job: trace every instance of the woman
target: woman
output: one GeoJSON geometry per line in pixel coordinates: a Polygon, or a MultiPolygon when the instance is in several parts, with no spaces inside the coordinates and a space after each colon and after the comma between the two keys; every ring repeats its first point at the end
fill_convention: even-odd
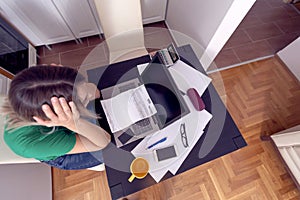
{"type": "Polygon", "coordinates": [[[63,169],[82,169],[97,166],[103,162],[102,151],[110,142],[110,135],[103,129],[91,121],[96,121],[97,116],[93,113],[85,108],[89,101],[100,97],[99,91],[94,84],[85,82],[84,77],[75,70],[69,67],[49,66],[35,66],[22,71],[15,76],[11,83],[7,99],[1,109],[6,116],[6,123],[4,135],[4,139],[8,146],[17,154],[24,157],[34,158],[55,167],[63,169]]]}

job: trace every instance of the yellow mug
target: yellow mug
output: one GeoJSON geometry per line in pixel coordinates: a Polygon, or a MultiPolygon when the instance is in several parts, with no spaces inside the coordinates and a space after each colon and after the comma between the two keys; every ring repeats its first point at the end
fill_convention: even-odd
{"type": "Polygon", "coordinates": [[[149,169],[149,164],[147,160],[141,157],[136,157],[132,162],[130,166],[130,170],[132,174],[128,180],[130,182],[132,182],[134,179],[135,178],[141,179],[145,177],[148,173],[149,169]]]}

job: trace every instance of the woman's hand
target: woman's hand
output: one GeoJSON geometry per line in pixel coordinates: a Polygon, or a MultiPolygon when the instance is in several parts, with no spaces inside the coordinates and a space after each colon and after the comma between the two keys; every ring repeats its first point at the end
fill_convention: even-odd
{"type": "Polygon", "coordinates": [[[76,133],[76,142],[73,148],[68,154],[74,153],[78,153],[92,151],[96,151],[105,148],[109,143],[111,139],[109,134],[103,129],[97,125],[89,122],[83,119],[80,119],[80,115],[74,103],[72,102],[67,103],[64,98],[51,97],[51,103],[53,107],[54,113],[48,104],[41,107],[45,114],[50,120],[44,120],[36,116],[33,117],[36,122],[41,125],[50,127],[57,126],[63,126],[72,131],[76,133]]]}
{"type": "Polygon", "coordinates": [[[67,103],[65,99],[66,98],[62,98],[52,97],[51,100],[52,105],[54,110],[54,113],[49,106],[49,105],[45,104],[42,106],[42,110],[43,110],[45,114],[50,120],[44,120],[36,116],[33,117],[36,122],[41,125],[49,127],[58,126],[63,126],[71,130],[76,132],[76,122],[79,118],[80,115],[74,103],[72,102],[67,103]]]}

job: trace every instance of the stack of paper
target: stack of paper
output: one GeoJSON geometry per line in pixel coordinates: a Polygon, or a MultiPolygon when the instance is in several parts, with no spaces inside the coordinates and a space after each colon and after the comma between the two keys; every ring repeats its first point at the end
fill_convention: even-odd
{"type": "MultiPolygon", "coordinates": [[[[197,111],[193,106],[187,95],[183,96],[190,110],[190,113],[156,133],[143,139],[132,151],[133,155],[147,159],[150,164],[150,174],[158,183],[169,170],[174,175],[178,170],[203,133],[204,129],[212,117],[210,113],[205,110],[197,111]],[[156,161],[153,150],[169,146],[174,144],[177,148],[178,156],[161,162],[156,161]],[[185,125],[187,138],[189,146],[184,148],[181,137],[180,126],[184,123],[185,125]],[[166,141],[155,146],[155,148],[147,149],[148,145],[158,141],[164,137],[168,137],[166,141]]],[[[171,74],[180,90],[185,92],[190,88],[195,88],[198,92],[201,96],[211,81],[211,79],[188,65],[181,61],[178,62],[169,68],[171,74]]]]}

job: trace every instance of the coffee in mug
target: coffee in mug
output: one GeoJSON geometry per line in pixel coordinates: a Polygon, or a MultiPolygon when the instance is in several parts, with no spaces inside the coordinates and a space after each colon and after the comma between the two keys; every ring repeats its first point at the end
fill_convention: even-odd
{"type": "Polygon", "coordinates": [[[149,164],[147,160],[141,157],[136,157],[132,162],[130,166],[130,170],[132,174],[128,180],[130,182],[132,182],[134,179],[135,178],[141,179],[145,177],[148,173],[149,169],[149,164]]]}

